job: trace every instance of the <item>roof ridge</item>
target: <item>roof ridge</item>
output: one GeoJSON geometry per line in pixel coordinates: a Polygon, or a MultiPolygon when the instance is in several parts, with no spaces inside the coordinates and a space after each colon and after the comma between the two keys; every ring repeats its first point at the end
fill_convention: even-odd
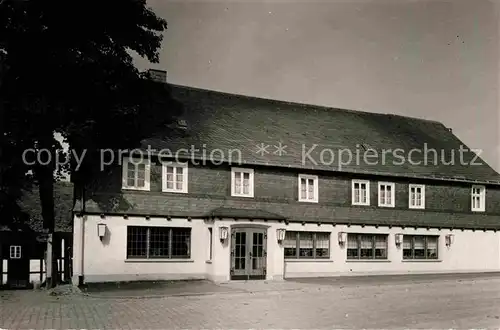
{"type": "Polygon", "coordinates": [[[304,107],[312,107],[323,110],[332,110],[346,112],[350,112],[360,114],[364,114],[384,116],[391,116],[398,117],[432,123],[441,125],[446,128],[446,125],[440,121],[397,114],[389,113],[372,112],[364,110],[350,109],[340,108],[331,106],[314,104],[303,103],[294,101],[281,100],[269,98],[250,95],[227,92],[219,90],[190,86],[170,83],[169,83],[170,86],[189,90],[193,90],[203,92],[209,92],[236,97],[249,99],[258,100],[286,105],[290,105],[304,107]]]}

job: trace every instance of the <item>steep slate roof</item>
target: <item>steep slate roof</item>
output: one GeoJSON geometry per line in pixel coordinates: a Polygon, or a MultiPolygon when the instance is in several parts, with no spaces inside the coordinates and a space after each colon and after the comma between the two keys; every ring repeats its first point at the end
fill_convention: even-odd
{"type": "MultiPolygon", "coordinates": [[[[500,184],[500,175],[480,159],[475,161],[481,165],[460,165],[459,151],[461,146],[467,148],[448,128],[438,122],[395,115],[346,110],[264,99],[174,85],[171,87],[173,96],[184,104],[187,129],[184,133],[168,138],[160,136],[143,141],[143,147],[149,146],[154,150],[167,149],[173,153],[184,148],[190,149],[192,145],[199,150],[194,153],[196,159],[205,159],[217,148],[211,159],[228,161],[234,164],[239,162],[237,153],[229,151],[236,149],[241,150],[241,164],[266,165],[310,169],[433,179],[500,184]],[[371,158],[364,162],[362,156],[366,149],[374,149],[380,156],[384,150],[402,149],[397,154],[407,157],[412,149],[424,150],[425,146],[438,152],[438,165],[432,163],[433,155],[429,154],[427,164],[422,153],[414,152],[412,156],[413,165],[388,152],[385,157],[371,158]],[[447,163],[454,151],[454,165],[446,165],[440,160],[443,151],[447,163]],[[269,146],[264,154],[257,153],[257,146],[262,143],[269,146]],[[278,155],[276,147],[280,142],[284,145],[286,154],[278,155]],[[338,166],[338,156],[343,154],[344,165],[338,166]],[[361,154],[361,161],[356,163],[356,151],[361,154]],[[327,149],[323,154],[324,163],[320,162],[322,149],[327,149]],[[331,150],[335,158],[333,163],[329,163],[331,159],[331,150]],[[349,163],[348,151],[354,160],[349,163]],[[310,158],[304,157],[311,148],[310,158]]],[[[463,158],[466,164],[470,163],[474,156],[471,152],[465,152],[463,158]]],[[[180,156],[187,154],[180,152],[180,156]]]]}
{"type": "MultiPolygon", "coordinates": [[[[66,182],[56,182],[54,185],[54,197],[55,219],[55,232],[72,232],[72,220],[73,198],[73,184],[66,182]]],[[[41,206],[39,196],[39,192],[37,187],[33,187],[32,191],[25,191],[23,198],[19,202],[21,209],[28,214],[30,218],[27,224],[29,229],[38,232],[43,231],[43,220],[41,214],[41,206]]],[[[4,227],[0,227],[0,230],[9,230],[4,227]]]]}

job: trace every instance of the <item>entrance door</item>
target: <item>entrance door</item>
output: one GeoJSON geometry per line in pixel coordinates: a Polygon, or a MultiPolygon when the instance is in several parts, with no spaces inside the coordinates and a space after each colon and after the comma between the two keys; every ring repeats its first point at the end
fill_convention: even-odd
{"type": "Polygon", "coordinates": [[[9,248],[9,256],[7,268],[7,285],[12,288],[24,288],[28,287],[29,283],[30,269],[30,260],[28,255],[24,255],[23,246],[19,245],[10,245],[9,248]]]}
{"type": "Polygon", "coordinates": [[[231,268],[230,270],[231,280],[238,280],[265,279],[266,275],[266,264],[267,260],[266,246],[267,238],[266,229],[256,228],[233,228],[231,232],[231,268]]]}

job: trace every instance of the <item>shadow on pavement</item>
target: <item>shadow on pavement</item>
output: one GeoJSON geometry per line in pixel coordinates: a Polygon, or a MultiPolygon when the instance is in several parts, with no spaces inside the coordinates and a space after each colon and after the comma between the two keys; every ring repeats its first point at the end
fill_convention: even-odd
{"type": "Polygon", "coordinates": [[[194,295],[202,295],[227,292],[237,292],[239,291],[228,287],[222,287],[212,282],[204,280],[181,280],[177,281],[148,281],[126,282],[92,283],[80,287],[82,292],[91,296],[98,297],[152,297],[194,295]]]}
{"type": "Polygon", "coordinates": [[[207,280],[148,281],[92,283],[79,288],[85,294],[92,297],[113,298],[142,298],[176,296],[189,296],[206,295],[222,293],[250,293],[270,291],[279,291],[300,290],[308,288],[329,287],[341,288],[346,287],[398,285],[405,285],[419,283],[437,283],[445,281],[453,281],[457,282],[496,279],[500,279],[500,273],[464,273],[442,274],[395,275],[322,277],[316,278],[295,278],[282,281],[230,281],[226,283],[214,283],[207,280]]]}
{"type": "Polygon", "coordinates": [[[457,273],[435,274],[414,274],[392,275],[374,275],[352,276],[325,277],[307,278],[297,278],[287,279],[287,281],[298,283],[322,285],[335,285],[339,286],[352,285],[391,285],[400,284],[423,283],[427,283],[443,281],[455,281],[459,282],[464,281],[469,281],[491,279],[500,279],[500,272],[491,272],[489,273],[457,273]]]}

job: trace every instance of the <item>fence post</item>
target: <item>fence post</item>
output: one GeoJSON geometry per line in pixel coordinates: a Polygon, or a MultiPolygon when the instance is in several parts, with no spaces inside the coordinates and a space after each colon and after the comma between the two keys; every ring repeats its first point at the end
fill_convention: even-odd
{"type": "Polygon", "coordinates": [[[53,260],[53,247],[52,245],[53,235],[54,234],[50,233],[48,235],[47,244],[46,257],[45,255],[46,265],[46,288],[48,289],[53,288],[53,284],[56,280],[52,278],[53,260]]]}
{"type": "Polygon", "coordinates": [[[44,259],[40,259],[40,284],[44,283],[43,282],[43,269],[44,259]]]}

